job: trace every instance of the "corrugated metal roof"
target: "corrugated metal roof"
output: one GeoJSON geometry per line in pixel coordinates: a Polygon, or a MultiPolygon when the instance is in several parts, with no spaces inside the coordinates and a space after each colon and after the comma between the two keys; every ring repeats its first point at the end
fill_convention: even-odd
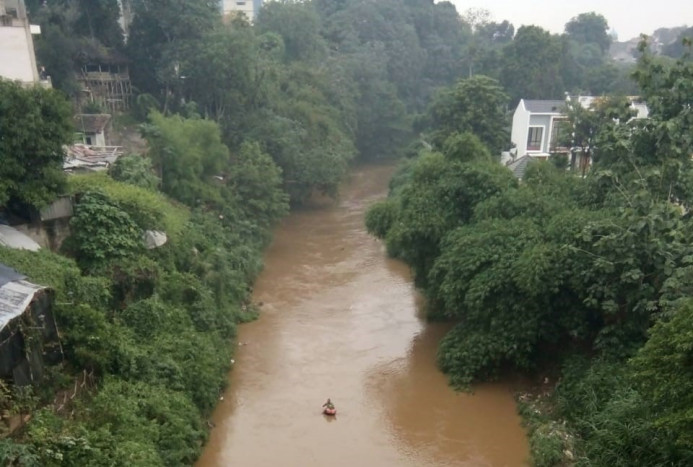
{"type": "Polygon", "coordinates": [[[0,287],[0,330],[12,320],[23,313],[27,308],[33,299],[35,294],[44,287],[33,284],[23,280],[16,280],[6,283],[0,287]]]}
{"type": "Polygon", "coordinates": [[[566,104],[564,100],[524,100],[525,108],[529,111],[533,113],[561,113],[566,104]]]}
{"type": "Polygon", "coordinates": [[[12,268],[0,263],[0,288],[7,283],[18,280],[24,279],[27,277],[23,275],[12,268]]]}

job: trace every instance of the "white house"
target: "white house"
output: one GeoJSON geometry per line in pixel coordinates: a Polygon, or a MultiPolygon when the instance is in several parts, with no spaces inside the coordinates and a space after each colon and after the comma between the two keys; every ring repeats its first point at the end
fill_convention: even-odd
{"type": "Polygon", "coordinates": [[[256,17],[262,5],[262,0],[220,0],[220,9],[224,18],[229,18],[240,13],[244,14],[248,21],[252,23],[256,17]]]}
{"type": "Polygon", "coordinates": [[[29,25],[24,0],[0,0],[0,77],[14,81],[18,81],[25,85],[39,84],[50,87],[50,82],[45,73],[39,73],[36,62],[32,34],[40,34],[40,26],[29,25]]]}
{"type": "Polygon", "coordinates": [[[566,128],[567,120],[563,112],[565,101],[561,100],[529,100],[521,99],[514,113],[511,134],[511,140],[516,149],[515,160],[527,155],[537,158],[547,158],[552,152],[568,152],[567,148],[559,147],[559,133],[566,128]]]}
{"type": "MultiPolygon", "coordinates": [[[[566,137],[571,131],[568,120],[564,112],[567,100],[529,100],[521,99],[514,113],[511,134],[511,140],[515,147],[512,160],[517,160],[525,155],[538,159],[546,159],[552,154],[570,154],[570,148],[565,145],[566,137]]],[[[636,113],[634,119],[647,118],[649,114],[647,106],[643,103],[638,102],[636,97],[630,97],[631,107],[636,113]]],[[[592,96],[579,96],[574,98],[583,108],[588,109],[601,98],[592,96]]]]}
{"type": "Polygon", "coordinates": [[[79,114],[75,116],[75,123],[77,131],[82,134],[83,143],[89,146],[102,147],[107,146],[106,137],[106,131],[111,119],[111,114],[79,114]]]}

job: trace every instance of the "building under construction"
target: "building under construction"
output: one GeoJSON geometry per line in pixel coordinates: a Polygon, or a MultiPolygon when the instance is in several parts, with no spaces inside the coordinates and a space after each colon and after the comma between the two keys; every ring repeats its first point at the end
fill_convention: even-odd
{"type": "Polygon", "coordinates": [[[110,51],[107,55],[96,53],[85,58],[80,68],[77,78],[82,88],[82,94],[81,105],[90,102],[97,104],[105,111],[112,113],[129,109],[132,92],[128,64],[127,60],[116,52],[110,51]]]}

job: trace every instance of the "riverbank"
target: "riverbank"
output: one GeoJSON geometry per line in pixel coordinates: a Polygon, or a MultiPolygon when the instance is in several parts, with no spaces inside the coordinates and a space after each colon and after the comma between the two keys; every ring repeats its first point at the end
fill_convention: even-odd
{"type": "Polygon", "coordinates": [[[31,415],[31,420],[10,438],[0,439],[0,465],[54,466],[77,465],[191,465],[197,458],[209,430],[206,421],[226,384],[233,353],[236,324],[252,316],[248,309],[250,286],[260,270],[262,252],[269,230],[246,221],[243,229],[230,229],[223,216],[203,209],[187,208],[155,191],[115,181],[104,174],[70,178],[72,194],[76,200],[70,233],[61,255],[44,250],[36,252],[0,248],[0,262],[17,270],[34,283],[53,289],[55,296],[53,307],[65,361],[45,369],[42,382],[30,388],[17,388],[11,393],[3,387],[2,409],[31,415]],[[55,396],[75,383],[78,374],[90,374],[89,380],[67,405],[54,404],[55,396]],[[157,248],[145,249],[141,238],[146,230],[166,231],[167,242],[157,248]]]}

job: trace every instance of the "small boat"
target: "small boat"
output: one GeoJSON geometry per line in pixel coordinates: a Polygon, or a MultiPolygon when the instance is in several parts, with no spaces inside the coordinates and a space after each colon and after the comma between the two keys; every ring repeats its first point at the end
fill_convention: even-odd
{"type": "Polygon", "coordinates": [[[326,407],[323,409],[323,413],[326,415],[336,415],[337,411],[336,412],[336,408],[332,407],[326,407]]]}

